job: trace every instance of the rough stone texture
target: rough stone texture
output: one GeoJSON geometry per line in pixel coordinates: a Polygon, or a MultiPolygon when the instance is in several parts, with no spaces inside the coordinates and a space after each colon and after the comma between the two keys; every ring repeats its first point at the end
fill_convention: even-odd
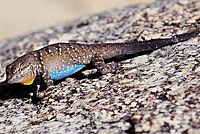
{"type": "MultiPolygon", "coordinates": [[[[200,44],[197,37],[188,41],[171,46],[164,47],[151,53],[129,59],[121,62],[122,66],[114,75],[110,73],[93,79],[86,78],[79,80],[72,78],[67,78],[56,85],[54,90],[48,92],[51,97],[47,106],[41,105],[39,114],[36,106],[32,104],[30,99],[11,99],[0,102],[0,133],[73,133],[141,133],[167,133],[196,134],[200,133],[200,44]]],[[[91,16],[82,18],[73,22],[59,25],[4,41],[0,43],[0,73],[1,81],[5,80],[5,66],[17,57],[27,52],[55,42],[67,42],[71,41],[76,42],[92,43],[97,42],[121,42],[134,39],[139,40],[163,37],[168,37],[174,34],[186,32],[193,27],[190,25],[200,20],[200,0],[163,0],[152,4],[132,6],[121,9],[117,9],[91,16]]],[[[85,71],[86,74],[96,70],[85,71]]],[[[45,97],[43,103],[48,99],[45,97]]]]}

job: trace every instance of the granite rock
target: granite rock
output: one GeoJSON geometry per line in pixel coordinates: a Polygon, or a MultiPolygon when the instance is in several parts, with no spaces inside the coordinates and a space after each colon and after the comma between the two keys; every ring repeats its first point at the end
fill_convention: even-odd
{"type": "MultiPolygon", "coordinates": [[[[122,61],[120,69],[115,73],[111,73],[95,78],[89,78],[77,79],[70,77],[58,83],[53,90],[47,92],[50,98],[48,105],[33,105],[29,98],[0,100],[0,133],[73,133],[108,133],[112,134],[117,133],[171,133],[198,134],[200,131],[200,48],[199,37],[188,41],[165,47],[148,54],[143,55],[122,61]]],[[[169,37],[175,34],[180,34],[192,29],[195,22],[200,20],[200,0],[161,0],[151,4],[143,4],[112,10],[98,14],[81,18],[72,22],[65,23],[21,36],[0,42],[0,81],[4,81],[6,77],[5,72],[5,66],[16,58],[28,52],[56,42],[74,42],[89,43],[112,42],[121,42],[129,40],[140,40],[156,38],[169,37]]],[[[46,103],[47,97],[42,100],[42,103],[46,103]]],[[[95,72],[95,70],[89,70],[89,74],[95,72]]],[[[82,73],[88,73],[87,70],[82,73]]]]}

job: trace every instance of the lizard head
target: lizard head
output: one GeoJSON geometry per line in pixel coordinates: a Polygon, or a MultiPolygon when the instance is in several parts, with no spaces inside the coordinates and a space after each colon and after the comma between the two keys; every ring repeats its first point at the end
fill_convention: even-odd
{"type": "Polygon", "coordinates": [[[31,60],[25,55],[17,59],[6,67],[6,71],[7,77],[6,82],[11,83],[20,83],[24,85],[31,85],[33,82],[36,76],[33,70],[33,68],[30,64],[30,62],[31,60]]]}

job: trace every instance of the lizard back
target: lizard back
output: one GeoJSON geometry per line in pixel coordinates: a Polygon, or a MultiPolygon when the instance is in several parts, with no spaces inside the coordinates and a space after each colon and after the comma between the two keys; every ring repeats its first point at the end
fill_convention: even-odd
{"type": "Polygon", "coordinates": [[[91,47],[87,45],[78,44],[68,43],[59,43],[51,45],[50,45],[43,48],[38,51],[40,56],[41,64],[43,64],[43,68],[48,71],[52,79],[57,80],[58,80],[73,74],[82,69],[84,66],[90,62],[93,55],[92,51],[90,51],[91,49],[91,47]]]}

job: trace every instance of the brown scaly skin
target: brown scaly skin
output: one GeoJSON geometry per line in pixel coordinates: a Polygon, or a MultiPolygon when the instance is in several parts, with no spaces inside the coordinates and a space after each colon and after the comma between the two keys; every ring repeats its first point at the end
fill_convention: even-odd
{"type": "MultiPolygon", "coordinates": [[[[195,31],[183,34],[172,36],[171,38],[159,39],[154,39],[146,41],[133,41],[121,43],[115,43],[93,44],[66,43],[59,43],[53,44],[32,52],[28,53],[17,59],[12,63],[7,66],[6,70],[7,78],[6,82],[11,83],[21,83],[27,85],[32,84],[34,80],[39,81],[41,80],[35,80],[35,78],[42,78],[48,87],[53,85],[53,81],[50,75],[50,72],[65,68],[73,67],[73,66],[81,64],[89,64],[91,61],[97,69],[101,74],[105,74],[111,72],[117,68],[117,64],[113,62],[105,64],[104,59],[109,59],[114,57],[151,51],[158,49],[165,46],[174,44],[188,40],[198,35],[199,33],[199,29],[196,29],[195,31]]],[[[40,82],[36,82],[37,88],[35,95],[36,96],[39,89],[40,82]]]]}

